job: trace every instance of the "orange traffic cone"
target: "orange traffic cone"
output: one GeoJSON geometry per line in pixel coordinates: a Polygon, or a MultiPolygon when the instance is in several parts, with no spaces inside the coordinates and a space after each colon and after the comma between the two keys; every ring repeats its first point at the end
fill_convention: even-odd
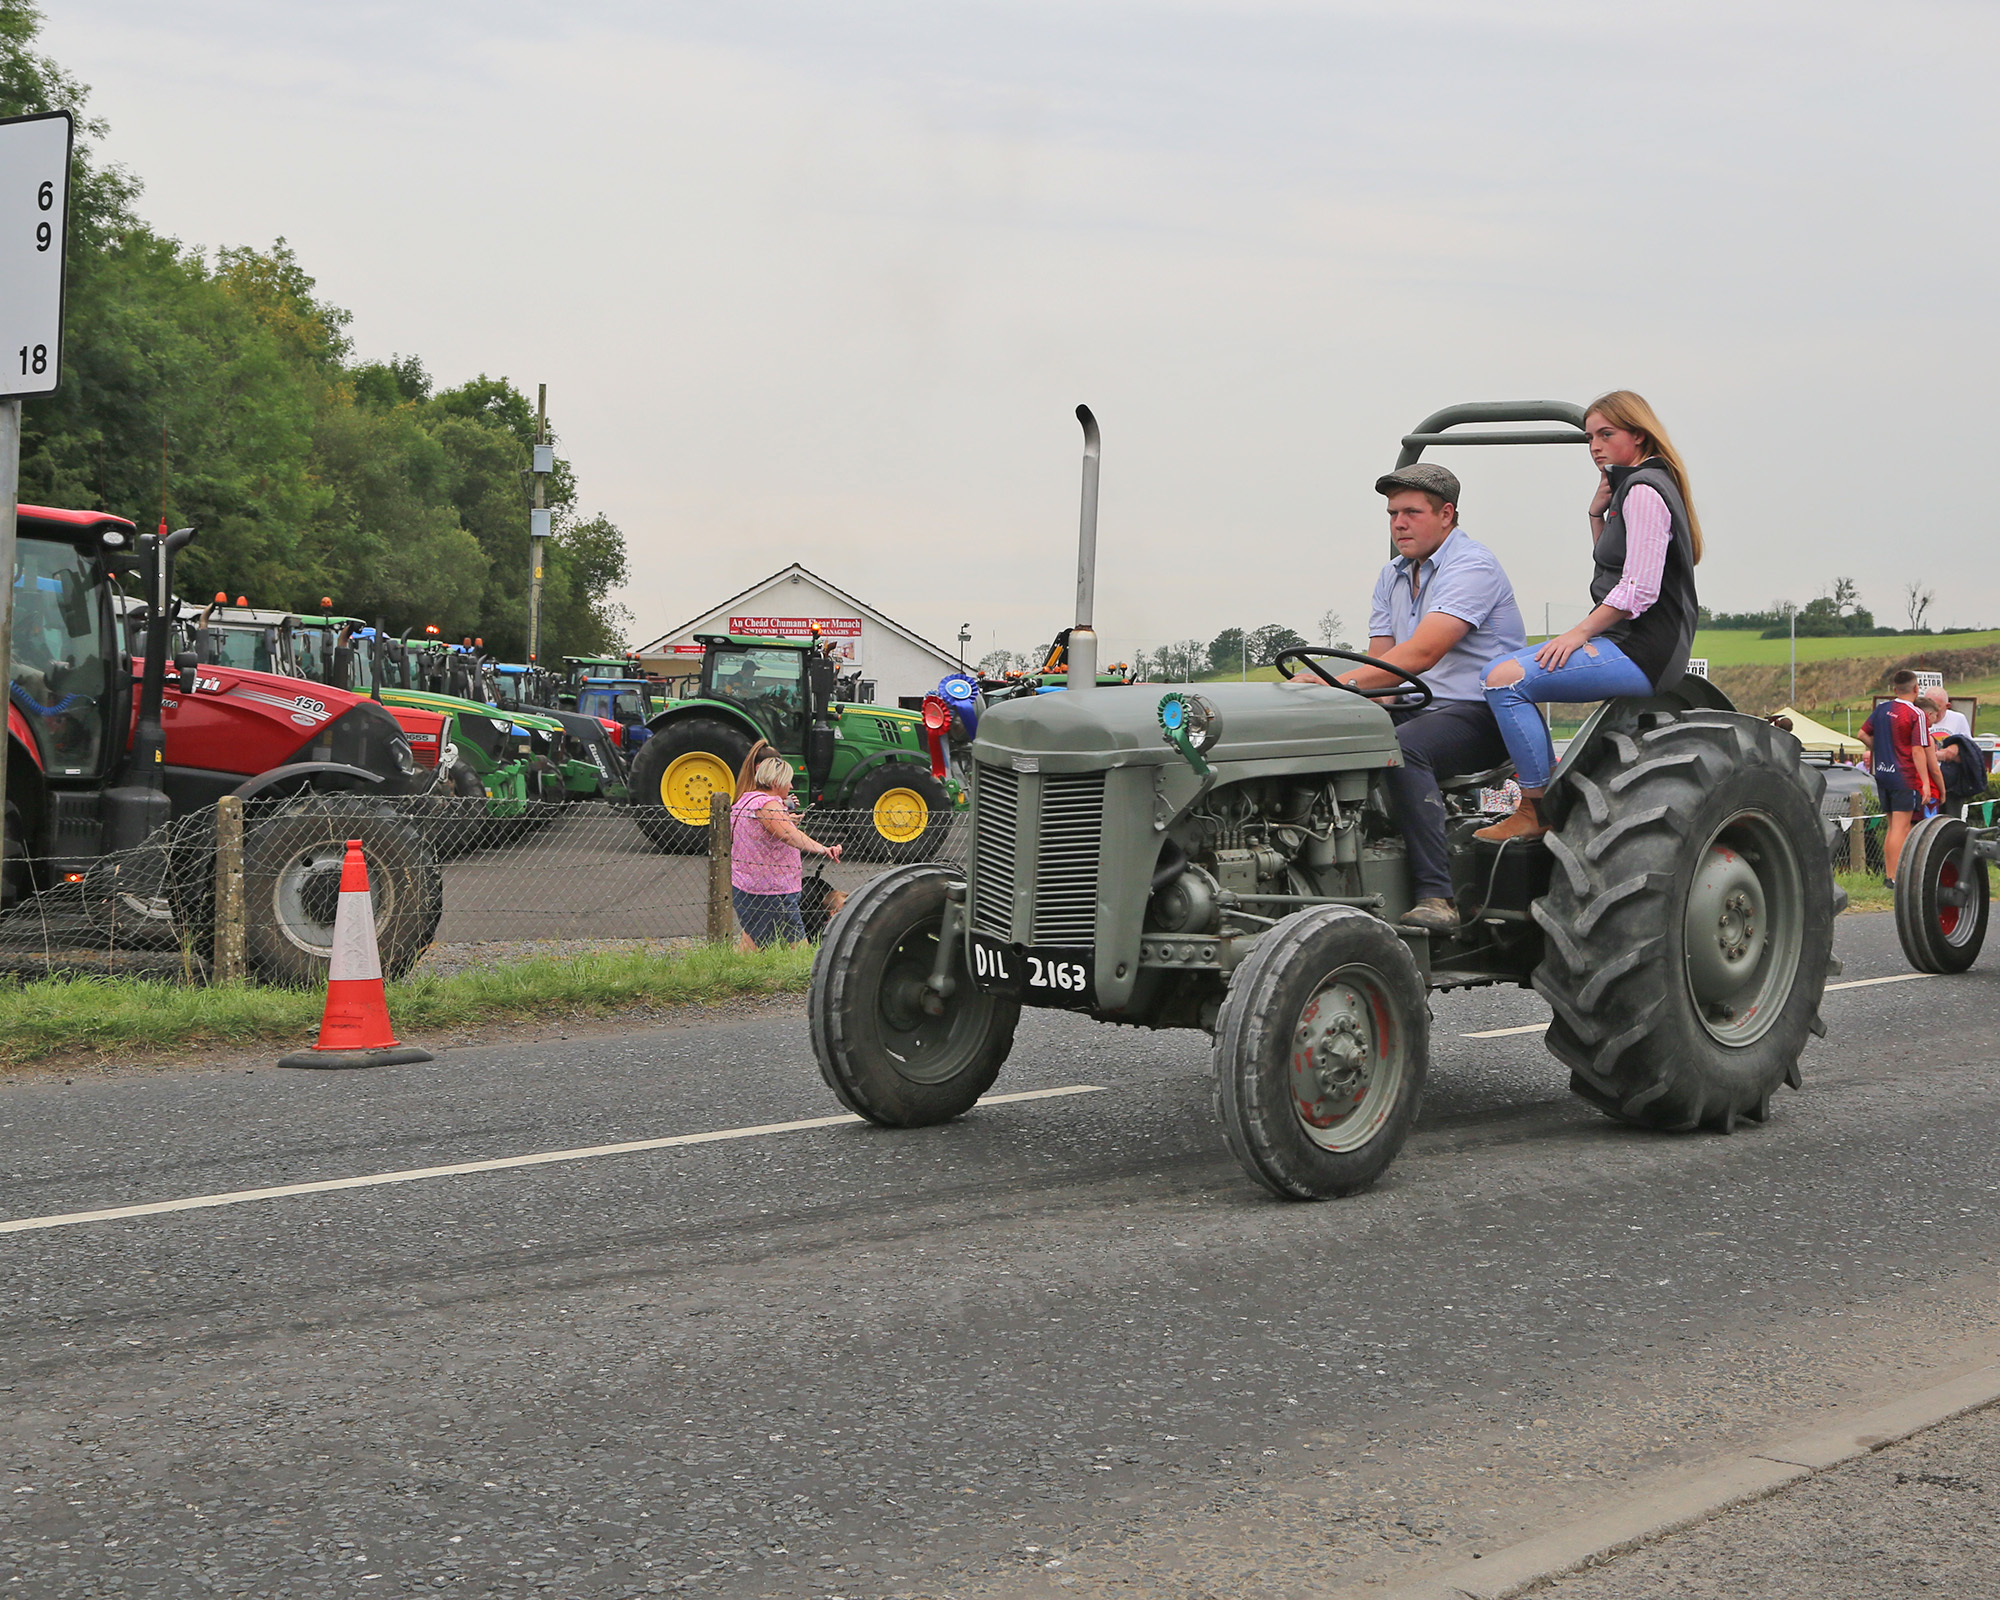
{"type": "Polygon", "coordinates": [[[433,1061],[431,1053],[395,1041],[387,1008],[362,841],[348,840],[340,882],[323,1020],[317,1045],[284,1057],[277,1065],[295,1068],[357,1068],[433,1061]]]}

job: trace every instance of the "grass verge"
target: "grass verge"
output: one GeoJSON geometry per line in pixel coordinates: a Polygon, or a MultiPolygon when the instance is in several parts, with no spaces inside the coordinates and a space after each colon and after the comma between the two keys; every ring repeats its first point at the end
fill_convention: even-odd
{"type": "MultiPolygon", "coordinates": [[[[805,991],[814,954],[811,946],[777,947],[746,954],[730,947],[699,945],[663,956],[624,953],[529,961],[439,977],[417,977],[388,985],[389,1007],[400,1034],[410,1039],[428,1028],[607,1014],[635,1006],[711,1004],[732,998],[805,991]]],[[[0,1066],[19,1066],[58,1056],[132,1049],[154,1055],[164,1048],[308,1043],[319,1026],[324,993],[265,988],[245,984],[198,988],[145,979],[76,977],[19,981],[0,987],[0,1066]]]]}
{"type": "Polygon", "coordinates": [[[1880,874],[1839,871],[1835,873],[1836,882],[1848,892],[1850,911],[1892,911],[1894,903],[1893,891],[1886,888],[1880,874]]]}

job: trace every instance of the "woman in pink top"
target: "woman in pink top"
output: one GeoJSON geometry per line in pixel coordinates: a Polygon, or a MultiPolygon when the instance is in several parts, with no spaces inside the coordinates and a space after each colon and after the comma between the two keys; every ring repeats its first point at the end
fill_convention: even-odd
{"type": "Polygon", "coordinates": [[[800,911],[803,853],[824,856],[836,862],[841,859],[841,846],[825,846],[810,838],[791,819],[788,804],[796,772],[792,765],[762,742],[746,764],[750,782],[731,808],[732,899],[746,949],[770,945],[781,938],[798,943],[806,938],[800,911]]]}

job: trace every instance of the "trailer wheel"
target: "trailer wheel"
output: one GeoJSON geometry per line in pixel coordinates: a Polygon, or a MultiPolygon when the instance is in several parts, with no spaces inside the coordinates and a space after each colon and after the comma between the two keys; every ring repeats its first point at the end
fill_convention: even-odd
{"type": "Polygon", "coordinates": [[[928,863],[896,868],[856,890],[828,929],[814,965],[808,1003],[811,1040],[823,1077],[845,1107],[885,1127],[921,1127],[948,1121],[971,1108],[994,1081],[1011,1048],[1020,1003],[976,990],[958,958],[956,991],[933,1012],[924,1005],[943,920],[948,888],[965,881],[961,872],[928,863]]]}
{"type": "Polygon", "coordinates": [[[1572,1091],[1619,1120],[1670,1132],[1711,1126],[1727,1133],[1741,1117],[1762,1122],[1778,1085],[1799,1083],[1798,1060],[1809,1032],[1822,1031],[1817,1014],[1831,958],[1834,891],[1818,808],[1823,778],[1800,763],[1797,742],[1756,717],[1702,710],[1651,718],[1649,727],[1606,735],[1575,775],[1562,826],[1547,838],[1556,863],[1549,892],[1532,909],[1546,936],[1544,957],[1532,980],[1554,1010],[1546,1044],[1571,1070],[1572,1091]]]}
{"type": "Polygon", "coordinates": [[[360,838],[367,863],[383,976],[390,981],[408,974],[433,938],[443,909],[442,873],[420,830],[382,804],[355,795],[313,794],[288,802],[271,814],[247,821],[244,840],[245,951],[248,967],[260,981],[280,986],[309,987],[326,982],[346,840],[360,838]]]}
{"type": "Polygon", "coordinates": [[[906,863],[934,860],[949,831],[952,810],[949,794],[928,768],[910,761],[885,762],[861,776],[844,808],[858,813],[851,831],[853,853],[858,860],[906,863]]]}
{"type": "Polygon", "coordinates": [[[1977,958],[1986,933],[1990,907],[1989,877],[1985,861],[1975,861],[1972,873],[1961,881],[1958,859],[1966,840],[1968,825],[1960,818],[1941,816],[1927,820],[1911,831],[1902,850],[1895,889],[1895,916],[1898,936],[1908,960],[1921,972],[1955,973],[1967,970],[1977,958]]]}
{"type": "Polygon", "coordinates": [[[1232,977],[1218,1020],[1212,1058],[1212,1101],[1232,1153],[1250,1176],[1280,1198],[1313,1201],[1353,1194],[1373,1184],[1401,1149],[1419,1109],[1427,1069],[1429,1014],[1424,983],[1407,945],[1386,923],[1353,907],[1318,907],[1288,917],[1260,939],[1232,977]]]}
{"type": "Polygon", "coordinates": [[[708,847],[710,797],[717,792],[734,799],[736,776],[751,747],[751,739],[738,727],[717,717],[696,715],[672,722],[647,739],[633,758],[630,788],[638,825],[657,849],[669,853],[704,853],[708,847]]]}

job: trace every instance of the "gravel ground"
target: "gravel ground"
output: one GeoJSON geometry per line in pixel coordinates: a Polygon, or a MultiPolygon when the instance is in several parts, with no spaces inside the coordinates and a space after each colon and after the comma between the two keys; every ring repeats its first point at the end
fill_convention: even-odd
{"type": "Polygon", "coordinates": [[[1989,1407],[1598,1566],[1532,1590],[1538,1600],[1905,1600],[1922,1594],[1965,1600],[2000,1595],[2000,1408],[1989,1407]]]}

